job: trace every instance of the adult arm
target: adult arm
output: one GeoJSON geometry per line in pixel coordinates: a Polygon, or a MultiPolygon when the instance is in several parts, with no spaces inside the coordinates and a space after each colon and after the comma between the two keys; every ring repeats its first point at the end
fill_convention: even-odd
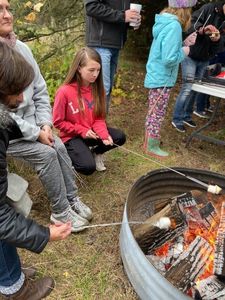
{"type": "Polygon", "coordinates": [[[108,5],[99,0],[85,0],[85,7],[87,16],[96,18],[97,19],[104,22],[113,23],[125,23],[125,10],[120,10],[114,9],[108,5]]]}

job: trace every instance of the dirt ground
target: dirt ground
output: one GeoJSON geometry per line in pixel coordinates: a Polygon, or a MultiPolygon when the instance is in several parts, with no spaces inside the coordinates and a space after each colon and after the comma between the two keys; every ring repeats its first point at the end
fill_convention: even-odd
{"type": "MultiPolygon", "coordinates": [[[[113,227],[89,229],[79,234],[72,234],[66,241],[49,244],[41,255],[36,255],[24,250],[20,250],[21,256],[26,263],[36,267],[38,271],[38,276],[49,275],[54,277],[57,286],[48,299],[61,300],[66,299],[75,300],[128,300],[138,299],[124,272],[120,256],[119,243],[120,226],[113,227]]],[[[94,215],[93,224],[117,222],[121,221],[125,202],[130,188],[137,178],[149,171],[159,168],[159,166],[153,162],[119,148],[105,155],[107,171],[94,174],[88,177],[82,176],[82,182],[78,181],[79,192],[84,202],[92,208],[94,215]]],[[[125,131],[127,138],[125,148],[144,155],[142,147],[144,134],[144,123],[147,110],[147,90],[143,88],[143,81],[145,73],[144,64],[137,62],[131,62],[124,59],[120,62],[119,75],[122,79],[119,87],[124,93],[114,97],[108,121],[109,125],[121,128],[125,131]]],[[[165,121],[162,130],[162,145],[171,155],[161,163],[171,167],[176,166],[204,169],[225,174],[225,154],[224,147],[194,140],[189,148],[185,148],[185,142],[192,130],[188,129],[186,134],[179,133],[171,126],[171,117],[174,101],[179,89],[179,82],[174,89],[171,97],[165,121]]],[[[24,165],[18,164],[10,166],[30,181],[29,191],[34,203],[32,211],[32,217],[42,224],[48,225],[50,214],[49,203],[45,193],[36,175],[24,165]]],[[[220,130],[224,126],[225,110],[225,101],[220,109],[219,115],[208,133],[219,134],[225,140],[225,130],[220,130]]],[[[194,118],[198,125],[202,125],[206,121],[194,118]]]]}

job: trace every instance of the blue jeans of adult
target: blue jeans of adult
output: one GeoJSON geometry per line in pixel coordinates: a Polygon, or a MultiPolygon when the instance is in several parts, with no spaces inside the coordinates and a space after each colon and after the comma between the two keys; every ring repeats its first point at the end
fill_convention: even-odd
{"type": "Polygon", "coordinates": [[[101,56],[102,64],[103,81],[106,94],[106,109],[108,113],[109,111],[110,101],[110,97],[112,89],[114,82],[114,77],[116,72],[118,61],[119,53],[119,49],[113,48],[109,48],[95,47],[95,49],[99,54],[101,56]]]}
{"type": "Polygon", "coordinates": [[[210,96],[206,94],[201,93],[198,93],[197,97],[196,95],[196,111],[199,112],[204,112],[205,110],[205,109],[209,108],[210,104],[209,97],[210,99],[210,96]]]}
{"type": "Polygon", "coordinates": [[[193,112],[193,104],[194,106],[196,92],[195,92],[191,90],[193,80],[201,80],[204,73],[205,68],[208,64],[208,61],[200,61],[194,60],[187,56],[183,61],[181,65],[182,71],[182,86],[179,94],[176,100],[175,106],[173,114],[173,122],[177,125],[183,125],[183,121],[189,121],[191,120],[191,116],[193,112]]]}
{"type": "Polygon", "coordinates": [[[0,287],[9,287],[16,283],[19,279],[21,275],[21,265],[19,257],[17,253],[17,251],[16,247],[4,241],[0,240],[0,287]]]}

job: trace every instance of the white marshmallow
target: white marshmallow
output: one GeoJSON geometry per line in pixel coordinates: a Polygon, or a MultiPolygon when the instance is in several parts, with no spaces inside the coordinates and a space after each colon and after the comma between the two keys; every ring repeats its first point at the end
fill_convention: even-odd
{"type": "Polygon", "coordinates": [[[160,228],[161,229],[169,229],[170,225],[171,227],[171,222],[170,218],[166,217],[162,217],[153,225],[160,228]]]}
{"type": "Polygon", "coordinates": [[[221,192],[222,188],[221,188],[217,185],[208,185],[208,187],[207,191],[213,194],[219,194],[221,192]]]}

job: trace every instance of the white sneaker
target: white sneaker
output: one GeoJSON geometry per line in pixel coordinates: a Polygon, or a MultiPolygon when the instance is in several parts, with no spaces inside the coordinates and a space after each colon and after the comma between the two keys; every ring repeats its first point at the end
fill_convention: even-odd
{"type": "Polygon", "coordinates": [[[70,202],[71,207],[74,212],[83,218],[89,220],[91,220],[93,216],[91,209],[85,204],[80,200],[80,197],[77,197],[73,199],[74,200],[70,202]]]}
{"type": "Polygon", "coordinates": [[[103,161],[103,155],[101,154],[95,154],[94,152],[94,156],[96,165],[96,170],[100,172],[103,171],[107,170],[106,169],[106,168],[103,161]]]}
{"type": "Polygon", "coordinates": [[[71,232],[79,232],[85,229],[85,226],[89,224],[88,220],[84,218],[83,218],[72,210],[73,209],[69,208],[64,212],[59,214],[52,213],[50,218],[51,222],[55,224],[60,223],[65,223],[69,221],[72,223],[72,228],[71,232]]]}

